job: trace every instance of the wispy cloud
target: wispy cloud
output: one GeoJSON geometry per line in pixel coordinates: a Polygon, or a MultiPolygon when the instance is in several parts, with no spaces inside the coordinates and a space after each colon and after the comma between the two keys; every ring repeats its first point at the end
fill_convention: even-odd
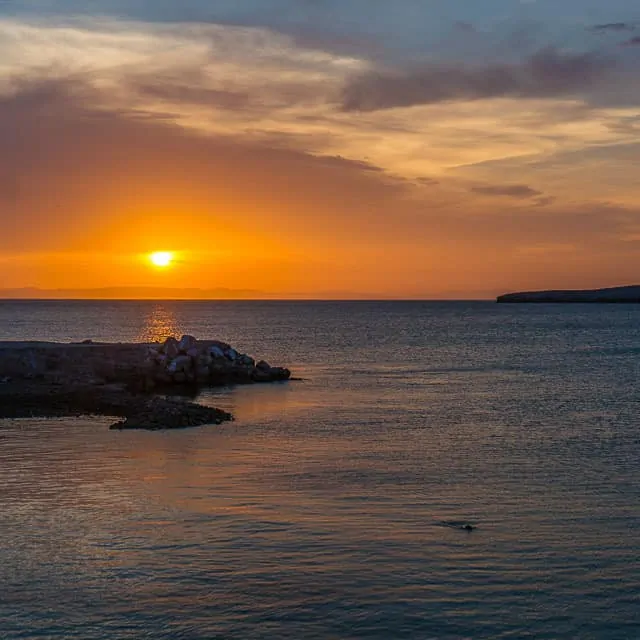
{"type": "MultiPolygon", "coordinates": [[[[54,243],[73,251],[112,244],[115,251],[127,251],[133,233],[138,243],[163,244],[167,238],[208,255],[220,246],[233,247],[235,263],[218,255],[207,274],[244,273],[248,284],[251,260],[284,282],[333,279],[353,278],[345,285],[361,291],[365,272],[391,290],[399,282],[419,279],[435,286],[444,278],[461,288],[481,277],[495,277],[495,263],[487,259],[502,251],[500,272],[509,271],[510,247],[572,243],[580,255],[599,252],[618,265],[615,246],[639,217],[631,143],[637,139],[637,104],[602,105],[585,97],[590,90],[606,96],[619,65],[613,55],[545,47],[519,60],[466,63],[454,57],[405,69],[385,72],[379,57],[367,57],[368,48],[323,47],[323,40],[288,36],[269,29],[206,24],[152,24],[101,19],[20,21],[0,19],[0,200],[6,232],[0,239],[0,252],[48,249],[54,243]],[[283,254],[288,262],[276,267],[270,259],[283,254]],[[297,262],[296,250],[306,251],[306,263],[297,262]],[[380,257],[394,255],[393,267],[380,257]],[[127,239],[113,231],[127,228],[127,239]]],[[[635,56],[612,45],[621,60],[635,56]]],[[[536,261],[522,258],[521,274],[536,261]]]]}
{"type": "Polygon", "coordinates": [[[611,23],[606,23],[594,25],[587,30],[598,33],[607,32],[617,32],[634,31],[637,27],[636,23],[624,22],[615,22],[611,23]]]}
{"type": "Polygon", "coordinates": [[[502,97],[549,98],[577,95],[593,87],[615,67],[615,59],[592,52],[580,53],[564,52],[550,46],[537,52],[519,64],[456,65],[446,64],[430,64],[409,71],[367,72],[353,79],[345,88],[342,105],[346,111],[366,111],[450,101],[463,101],[502,97]]]}
{"type": "Polygon", "coordinates": [[[470,189],[471,192],[483,195],[491,196],[506,197],[521,199],[528,199],[542,195],[540,191],[535,190],[527,185],[484,185],[482,186],[475,186],[470,189]]]}

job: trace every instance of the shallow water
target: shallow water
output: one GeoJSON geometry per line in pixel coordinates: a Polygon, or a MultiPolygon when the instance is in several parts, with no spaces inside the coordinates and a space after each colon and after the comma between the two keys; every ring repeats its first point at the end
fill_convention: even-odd
{"type": "Polygon", "coordinates": [[[505,306],[486,303],[0,303],[0,339],[151,339],[171,330],[224,339],[250,353],[293,368],[305,381],[209,391],[200,400],[234,411],[237,421],[223,426],[172,432],[110,432],[107,419],[0,421],[0,638],[557,638],[632,639],[640,637],[640,571],[638,534],[640,523],[639,428],[640,306],[505,306]],[[472,533],[448,524],[475,524],[472,533]]]}

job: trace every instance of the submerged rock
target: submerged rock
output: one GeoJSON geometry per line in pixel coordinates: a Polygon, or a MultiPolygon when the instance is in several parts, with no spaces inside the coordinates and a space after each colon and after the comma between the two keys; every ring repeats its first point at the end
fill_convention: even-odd
{"type": "Polygon", "coordinates": [[[476,526],[464,521],[454,521],[448,520],[450,521],[441,521],[439,524],[442,526],[450,527],[451,528],[465,531],[470,532],[475,530],[476,526]]]}
{"type": "Polygon", "coordinates": [[[155,398],[140,409],[129,414],[122,420],[114,424],[109,428],[118,430],[129,429],[137,429],[154,430],[183,428],[199,426],[210,424],[220,424],[233,419],[232,415],[224,411],[218,409],[207,407],[190,402],[174,400],[166,400],[155,398]]]}

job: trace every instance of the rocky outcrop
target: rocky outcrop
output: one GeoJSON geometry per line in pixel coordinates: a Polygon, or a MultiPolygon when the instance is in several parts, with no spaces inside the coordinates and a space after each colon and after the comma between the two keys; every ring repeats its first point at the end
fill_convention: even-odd
{"type": "Polygon", "coordinates": [[[167,339],[164,344],[149,346],[146,357],[144,371],[145,385],[159,386],[192,384],[204,386],[213,386],[230,383],[272,382],[290,379],[291,372],[285,368],[271,366],[263,360],[256,364],[252,357],[239,352],[228,344],[218,341],[198,341],[194,337],[185,335],[178,341],[172,338],[167,339]]]}
{"type": "Polygon", "coordinates": [[[202,340],[186,335],[178,339],[171,337],[161,344],[107,344],[88,341],[75,344],[41,343],[0,343],[0,417],[59,416],[89,414],[116,416],[123,419],[112,426],[119,429],[140,428],[151,429],[185,427],[219,423],[233,417],[224,411],[162,396],[188,391],[195,395],[200,387],[234,384],[249,384],[288,380],[292,374],[287,368],[273,367],[264,361],[256,363],[253,358],[220,341],[202,340]]]}
{"type": "Polygon", "coordinates": [[[542,291],[520,292],[505,294],[497,297],[497,303],[640,303],[640,286],[625,286],[619,287],[590,290],[556,290],[542,291]]]}
{"type": "Polygon", "coordinates": [[[81,384],[95,386],[117,383],[126,385],[131,392],[147,392],[166,390],[176,386],[210,386],[288,380],[291,374],[288,369],[270,366],[263,360],[256,365],[253,358],[238,351],[224,342],[211,340],[197,340],[191,336],[182,336],[181,340],[171,337],[161,344],[123,344],[84,342],[75,344],[43,343],[0,343],[0,379],[34,380],[60,386],[81,384]]]}
{"type": "Polygon", "coordinates": [[[117,422],[111,425],[111,429],[145,429],[150,430],[182,428],[221,423],[233,419],[231,414],[216,408],[206,407],[184,399],[169,398],[132,394],[120,385],[111,385],[100,387],[84,385],[64,386],[60,387],[32,382],[14,380],[9,384],[0,385],[0,418],[66,417],[70,416],[99,415],[119,418],[117,422]]]}

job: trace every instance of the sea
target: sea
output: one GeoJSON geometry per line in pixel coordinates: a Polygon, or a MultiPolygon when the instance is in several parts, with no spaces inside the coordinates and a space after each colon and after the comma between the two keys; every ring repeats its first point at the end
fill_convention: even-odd
{"type": "Polygon", "coordinates": [[[176,431],[110,432],[110,418],[0,420],[0,639],[372,639],[531,639],[632,640],[640,638],[640,305],[500,305],[489,302],[318,302],[299,301],[132,302],[0,301],[0,340],[149,341],[185,333],[228,341],[241,351],[291,369],[297,379],[286,383],[222,388],[202,392],[199,401],[232,411],[235,422],[176,431]]]}

